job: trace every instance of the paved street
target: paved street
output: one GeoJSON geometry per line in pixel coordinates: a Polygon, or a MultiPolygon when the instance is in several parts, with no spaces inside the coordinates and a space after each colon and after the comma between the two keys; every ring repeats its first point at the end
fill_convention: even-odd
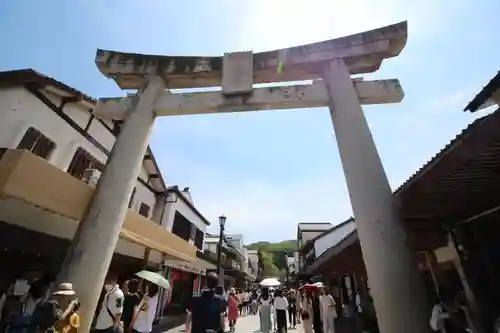
{"type": "MultiPolygon", "coordinates": [[[[260,325],[258,316],[245,316],[239,318],[236,325],[236,329],[235,333],[255,333],[259,332],[260,325]]],[[[185,333],[184,325],[171,329],[163,333],[185,333]]],[[[297,325],[297,329],[289,329],[287,333],[302,333],[303,331],[301,325],[297,325]]],[[[226,330],[228,329],[228,325],[226,322],[226,330]]]]}

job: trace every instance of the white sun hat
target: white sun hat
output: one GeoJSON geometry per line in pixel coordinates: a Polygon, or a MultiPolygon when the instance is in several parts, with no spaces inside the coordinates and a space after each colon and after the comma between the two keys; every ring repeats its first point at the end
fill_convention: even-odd
{"type": "Polygon", "coordinates": [[[72,283],[65,282],[60,284],[55,292],[53,292],[53,295],[75,295],[75,290],[74,292],[72,283]]]}

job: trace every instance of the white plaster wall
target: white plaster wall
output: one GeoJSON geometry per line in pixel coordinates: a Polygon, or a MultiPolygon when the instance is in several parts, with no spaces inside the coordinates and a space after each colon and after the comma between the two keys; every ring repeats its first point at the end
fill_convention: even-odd
{"type": "Polygon", "coordinates": [[[150,207],[149,214],[148,218],[151,218],[154,206],[155,206],[156,198],[154,193],[152,192],[142,184],[138,182],[137,181],[135,195],[132,201],[132,205],[130,209],[134,211],[138,212],[142,203],[146,204],[150,207]]]}
{"type": "Polygon", "coordinates": [[[204,248],[202,249],[207,250],[211,252],[216,253],[217,253],[217,241],[213,242],[212,241],[208,242],[205,240],[204,248]]]}
{"type": "Polygon", "coordinates": [[[244,246],[241,250],[241,253],[244,259],[241,262],[241,269],[244,273],[248,273],[248,251],[244,246]]]}
{"type": "Polygon", "coordinates": [[[163,216],[162,223],[161,223],[167,230],[171,231],[173,226],[175,215],[176,210],[181,214],[188,220],[192,223],[200,230],[205,234],[207,225],[191,208],[188,204],[186,204],[182,198],[178,198],[175,193],[170,193],[167,200],[166,206],[166,210],[163,216]]]}
{"type": "Polygon", "coordinates": [[[239,234],[226,234],[226,238],[228,239],[232,246],[239,250],[243,248],[243,235],[239,234]]]}
{"type": "Polygon", "coordinates": [[[316,257],[318,257],[330,248],[336,245],[347,236],[356,229],[355,221],[351,221],[347,223],[338,227],[331,232],[327,233],[316,240],[314,244],[314,248],[316,257]]]}
{"type": "MultiPolygon", "coordinates": [[[[91,143],[75,130],[60,117],[24,88],[13,88],[11,89],[0,89],[0,147],[16,148],[22,138],[29,127],[34,127],[56,143],[56,148],[49,158],[49,162],[63,170],[67,170],[76,150],[81,147],[90,153],[104,164],[107,158],[105,154],[91,143]]],[[[88,132],[110,152],[114,144],[115,138],[100,122],[94,119],[88,132]]],[[[63,110],[83,129],[87,125],[90,115],[86,109],[76,104],[67,104],[63,110]]],[[[141,183],[137,182],[133,210],[138,211],[141,201],[151,206],[151,213],[155,203],[155,195],[141,183]]],[[[46,94],[56,105],[60,105],[60,101],[57,96],[48,93],[46,94]]],[[[147,171],[142,167],[141,178],[147,181],[147,171]]]]}

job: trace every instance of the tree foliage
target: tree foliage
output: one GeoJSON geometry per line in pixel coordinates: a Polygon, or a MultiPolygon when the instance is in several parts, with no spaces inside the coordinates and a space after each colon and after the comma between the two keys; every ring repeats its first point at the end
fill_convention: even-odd
{"type": "Polygon", "coordinates": [[[274,243],[263,241],[248,245],[247,248],[253,250],[258,250],[259,264],[259,277],[263,278],[267,276],[272,276],[281,278],[285,278],[286,274],[286,256],[292,257],[297,248],[296,240],[287,240],[282,242],[274,243]]]}

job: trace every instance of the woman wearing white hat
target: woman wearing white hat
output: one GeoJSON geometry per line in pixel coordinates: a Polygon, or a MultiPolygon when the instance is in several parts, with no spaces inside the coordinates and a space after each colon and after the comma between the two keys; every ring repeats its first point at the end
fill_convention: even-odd
{"type": "Polygon", "coordinates": [[[53,292],[49,300],[38,305],[33,314],[32,323],[36,332],[45,332],[50,329],[54,332],[77,333],[80,326],[79,316],[76,311],[78,310],[79,304],[76,294],[71,283],[66,282],[60,284],[55,292],[53,292]]]}

